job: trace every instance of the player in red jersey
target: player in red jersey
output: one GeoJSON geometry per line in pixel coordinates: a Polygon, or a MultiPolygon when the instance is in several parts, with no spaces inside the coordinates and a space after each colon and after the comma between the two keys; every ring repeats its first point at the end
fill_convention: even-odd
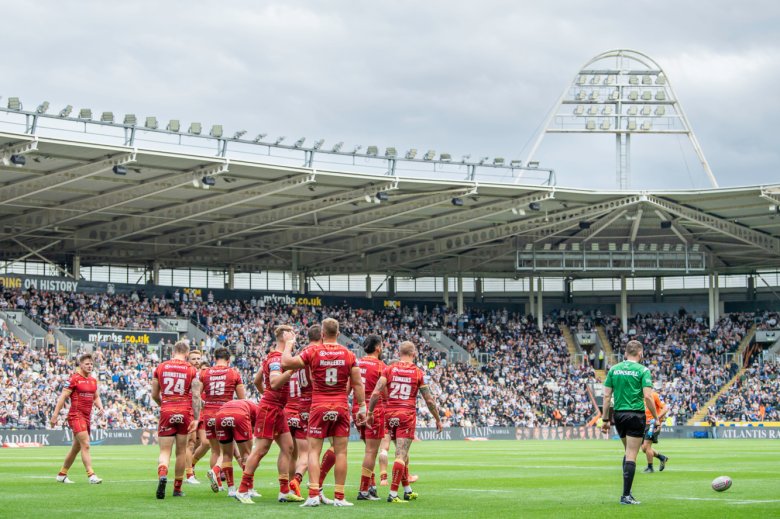
{"type": "Polygon", "coordinates": [[[269,353],[263,363],[262,368],[255,376],[255,384],[263,394],[259,407],[254,434],[256,440],[245,466],[241,483],[236,498],[243,504],[253,504],[249,491],[253,486],[254,474],[260,462],[268,452],[272,443],[276,441],[280,449],[277,465],[280,490],[278,497],[278,502],[298,502],[304,500],[289,489],[289,471],[293,448],[293,442],[284,412],[289,393],[289,380],[292,375],[291,371],[283,372],[281,359],[286,337],[293,337],[292,328],[286,325],[280,325],[273,331],[277,341],[275,349],[269,353]]]}
{"type": "MultiPolygon", "coordinates": [[[[214,413],[215,431],[220,446],[223,468],[229,487],[228,496],[236,497],[236,490],[233,483],[232,460],[234,455],[243,459],[249,458],[252,447],[251,441],[259,412],[259,405],[246,399],[239,399],[226,402],[214,413]]],[[[254,492],[253,488],[247,494],[259,497],[259,493],[254,492]]]]}
{"type": "Polygon", "coordinates": [[[335,319],[329,318],[322,321],[323,342],[305,349],[298,355],[292,356],[291,352],[294,340],[292,336],[285,343],[282,358],[282,369],[289,370],[310,369],[313,389],[308,431],[309,447],[309,497],[302,506],[317,506],[322,502],[327,503],[320,491],[320,457],[324,438],[332,436],[335,456],[335,492],[333,504],[337,506],[352,506],[344,497],[344,488],[347,471],[347,449],[350,423],[348,399],[348,394],[351,387],[358,405],[357,423],[362,424],[365,420],[366,410],[364,388],[354,354],[338,343],[339,323],[335,319]]]}
{"type": "MultiPolygon", "coordinates": [[[[308,466],[308,419],[311,405],[312,389],[309,370],[304,369],[293,372],[289,382],[290,393],[285,411],[285,415],[294,441],[294,447],[291,465],[291,471],[290,488],[296,495],[300,496],[300,485],[308,466]]],[[[309,346],[321,343],[321,327],[313,324],[307,331],[309,346]]]]}
{"type": "Polygon", "coordinates": [[[219,492],[221,488],[221,470],[225,467],[227,488],[234,487],[232,461],[222,456],[221,449],[217,436],[216,421],[216,415],[220,408],[235,397],[242,400],[246,397],[245,387],[240,374],[237,369],[230,367],[230,353],[227,348],[219,347],[213,351],[215,365],[202,370],[199,375],[202,391],[201,395],[203,406],[198,426],[202,429],[204,440],[195,453],[193,459],[193,465],[210,449],[211,453],[209,463],[210,469],[207,474],[211,488],[215,492],[219,492]]]}
{"type": "MultiPolygon", "coordinates": [[[[365,453],[362,466],[362,471],[357,500],[378,500],[374,475],[374,470],[380,445],[385,435],[384,408],[384,394],[374,413],[374,420],[372,425],[365,424],[357,425],[357,416],[358,408],[357,401],[353,399],[353,416],[361,438],[365,443],[365,453]]],[[[372,393],[386,366],[381,359],[383,349],[382,338],[377,335],[369,335],[362,344],[366,355],[357,361],[366,394],[372,393]]]]}
{"type": "MultiPolygon", "coordinates": [[[[194,473],[193,460],[194,452],[199,445],[198,428],[196,430],[188,434],[187,453],[185,472],[185,482],[188,484],[201,484],[195,477],[194,473]]],[[[191,350],[188,355],[188,361],[196,370],[199,374],[202,355],[201,351],[196,349],[197,350],[191,350]]]]}
{"type": "Polygon", "coordinates": [[[408,477],[408,455],[411,444],[415,437],[416,421],[416,400],[418,391],[422,395],[429,410],[435,419],[437,431],[441,433],[442,425],[435,401],[427,385],[423,372],[414,364],[416,349],[412,342],[406,341],[399,346],[400,361],[385,368],[384,373],[377,383],[370,399],[368,418],[368,423],[372,424],[376,417],[374,415],[383,393],[387,388],[388,395],[385,410],[385,423],[396,446],[396,458],[393,466],[391,486],[387,501],[393,503],[402,503],[418,497],[409,484],[408,477]],[[397,492],[400,484],[404,487],[403,502],[399,497],[397,492]]]}
{"type": "Polygon", "coordinates": [[[178,341],[174,346],[172,359],[159,364],[154,373],[152,383],[152,398],[160,407],[160,415],[158,427],[158,438],[160,449],[160,455],[158,461],[158,483],[156,495],[158,499],[164,499],[171,453],[175,442],[176,448],[175,476],[173,497],[180,497],[184,495],[181,488],[184,477],[188,434],[196,429],[200,411],[200,383],[197,379],[197,370],[186,360],[189,353],[189,347],[186,341],[178,341]]]}
{"type": "Polygon", "coordinates": [[[59,415],[67,399],[70,399],[71,403],[68,413],[67,422],[73,433],[73,441],[72,446],[65,459],[62,467],[56,478],[59,483],[74,483],[66,475],[80,451],[90,484],[99,484],[103,481],[96,476],[92,468],[90,449],[90,425],[92,408],[94,404],[101,415],[105,412],[99,394],[97,380],[91,376],[94,364],[91,354],[85,354],[79,357],[79,366],[70,378],[67,387],[63,388],[50,421],[51,427],[56,428],[59,422],[59,415]]]}

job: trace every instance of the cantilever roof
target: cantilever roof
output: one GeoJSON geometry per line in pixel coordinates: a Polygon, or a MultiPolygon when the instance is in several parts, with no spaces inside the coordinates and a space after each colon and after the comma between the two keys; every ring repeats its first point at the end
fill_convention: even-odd
{"type": "MultiPolygon", "coordinates": [[[[163,267],[235,267],[240,271],[296,269],[311,274],[381,272],[421,275],[461,272],[516,276],[516,252],[525,248],[570,251],[628,245],[633,249],[694,248],[706,254],[709,268],[723,272],[746,272],[761,268],[780,267],[780,214],[769,210],[771,205],[780,206],[780,186],[680,191],[593,191],[555,187],[412,178],[317,170],[211,157],[38,137],[36,150],[25,152],[26,166],[0,166],[0,260],[14,260],[38,251],[49,260],[63,263],[76,254],[83,264],[151,265],[155,260],[163,267]],[[217,184],[207,190],[192,183],[205,175],[214,175],[217,184]],[[111,167],[126,162],[127,174],[117,176],[111,167]],[[389,199],[376,203],[376,192],[386,192],[389,199]],[[463,206],[453,205],[452,198],[461,198],[463,206]]],[[[7,154],[35,138],[25,134],[0,133],[0,148],[7,154]]],[[[608,269],[587,275],[611,275],[608,269]]]]}

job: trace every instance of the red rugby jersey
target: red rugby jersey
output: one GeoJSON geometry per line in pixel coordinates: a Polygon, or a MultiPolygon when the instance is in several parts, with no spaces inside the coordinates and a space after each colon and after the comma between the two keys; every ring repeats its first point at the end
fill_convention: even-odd
{"type": "Polygon", "coordinates": [[[351,369],[357,365],[355,355],[340,344],[323,343],[310,346],[301,353],[300,357],[309,368],[311,372],[312,394],[312,407],[319,404],[348,406],[348,395],[351,388],[351,369]]]}
{"type": "Polygon", "coordinates": [[[413,364],[406,362],[398,362],[386,367],[383,374],[387,381],[387,386],[388,394],[386,406],[386,411],[401,410],[416,412],[416,400],[419,388],[426,384],[423,371],[413,364]]]}
{"type": "Polygon", "coordinates": [[[76,371],[70,378],[68,388],[71,392],[70,397],[71,403],[68,414],[71,416],[77,415],[90,416],[98,387],[97,381],[94,377],[90,376],[85,377],[76,371]]]}
{"type": "Polygon", "coordinates": [[[288,397],[290,391],[289,382],[277,389],[271,389],[270,376],[271,371],[276,371],[283,373],[281,367],[281,352],[277,351],[271,351],[262,364],[264,390],[261,402],[262,404],[275,406],[283,409],[286,406],[288,397]]]}
{"type": "Polygon", "coordinates": [[[235,390],[237,386],[243,383],[240,373],[234,368],[227,366],[212,366],[201,371],[200,376],[200,380],[203,384],[202,393],[202,398],[205,407],[214,409],[218,408],[227,402],[233,399],[235,390]]]}
{"type": "MultiPolygon", "coordinates": [[[[357,360],[357,364],[360,369],[365,391],[366,403],[370,398],[374,390],[379,379],[382,375],[387,365],[381,360],[370,356],[366,356],[357,360]]],[[[379,402],[377,407],[381,407],[385,405],[386,396],[383,394],[379,402]]],[[[356,399],[353,398],[353,412],[357,413],[359,407],[356,399]]]]}
{"type": "Polygon", "coordinates": [[[192,394],[191,396],[192,383],[197,375],[197,370],[187,361],[176,359],[172,359],[159,364],[154,373],[154,378],[157,379],[161,389],[162,408],[173,411],[186,412],[192,412],[192,394]]]}

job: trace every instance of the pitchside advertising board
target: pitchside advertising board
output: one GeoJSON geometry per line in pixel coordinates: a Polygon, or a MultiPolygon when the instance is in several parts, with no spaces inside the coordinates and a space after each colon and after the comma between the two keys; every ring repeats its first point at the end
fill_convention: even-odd
{"type": "Polygon", "coordinates": [[[119,344],[150,345],[158,345],[162,339],[163,342],[177,342],[179,335],[177,332],[168,332],[139,330],[139,331],[116,329],[97,329],[75,328],[61,328],[60,330],[73,339],[86,342],[100,344],[100,343],[119,344]]]}
{"type": "MultiPolygon", "coordinates": [[[[542,427],[536,428],[514,427],[481,427],[447,428],[438,434],[435,428],[417,428],[417,437],[423,441],[470,441],[511,440],[515,441],[538,440],[554,441],[567,440],[618,440],[613,430],[608,434],[602,433],[600,427],[580,426],[578,427],[542,427]]],[[[773,439],[780,440],[780,427],[750,427],[732,428],[720,427],[666,426],[661,430],[664,438],[715,439],[773,439]]],[[[73,436],[71,431],[66,428],[57,430],[43,429],[20,430],[0,429],[0,444],[5,448],[25,447],[66,446],[72,444],[73,436]]],[[[92,445],[157,445],[156,431],[147,429],[121,430],[93,429],[90,435],[92,445]]],[[[353,429],[349,440],[360,442],[358,432],[353,429]]]]}

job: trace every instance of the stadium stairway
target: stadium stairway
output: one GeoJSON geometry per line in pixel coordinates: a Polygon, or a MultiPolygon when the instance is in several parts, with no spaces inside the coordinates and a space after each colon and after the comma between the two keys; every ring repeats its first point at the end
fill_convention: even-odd
{"type": "Polygon", "coordinates": [[[558,325],[562,335],[566,342],[569,354],[570,364],[576,364],[577,358],[578,353],[581,353],[575,341],[575,339],[568,326],[564,324],[560,324],[558,325]]]}
{"type": "MultiPolygon", "coordinates": [[[[729,390],[740,378],[745,371],[745,367],[741,366],[737,373],[727,382],[708,400],[706,404],[699,409],[687,423],[687,425],[693,425],[704,420],[708,413],[708,409],[715,405],[719,397],[729,390]]],[[[745,337],[742,339],[735,355],[737,359],[742,359],[755,336],[756,328],[755,323],[749,330],[745,337]]]]}
{"type": "Polygon", "coordinates": [[[446,353],[450,362],[464,363],[469,361],[471,356],[468,351],[463,348],[445,334],[439,330],[423,330],[421,335],[427,339],[429,344],[432,348],[446,353]]]}
{"type": "Polygon", "coordinates": [[[614,354],[611,343],[609,340],[605,330],[602,325],[598,325],[596,328],[597,333],[601,346],[605,353],[605,359],[612,359],[614,354]]]}

